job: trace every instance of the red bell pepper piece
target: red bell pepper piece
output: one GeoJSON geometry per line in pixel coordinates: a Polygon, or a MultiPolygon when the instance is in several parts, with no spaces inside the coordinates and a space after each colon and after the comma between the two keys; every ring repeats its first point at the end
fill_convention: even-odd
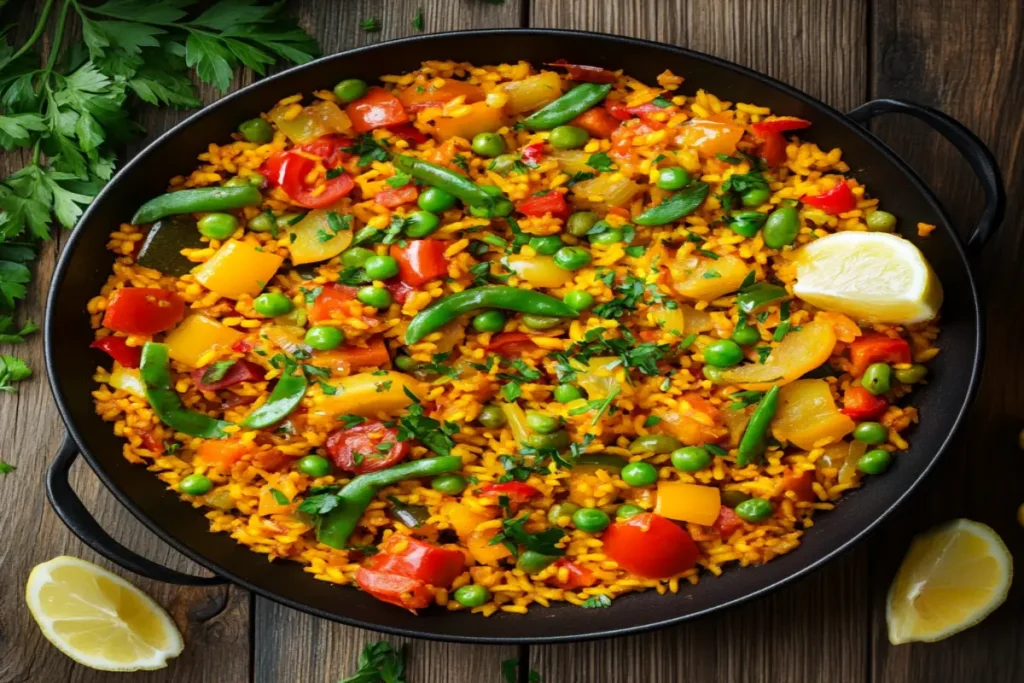
{"type": "Polygon", "coordinates": [[[782,134],[777,132],[773,132],[762,135],[762,141],[760,151],[760,156],[769,166],[774,167],[782,165],[787,160],[786,151],[786,141],[782,134]]]}
{"type": "Polygon", "coordinates": [[[331,205],[350,193],[355,186],[354,180],[346,172],[332,178],[323,181],[323,190],[319,190],[319,186],[310,186],[306,184],[306,177],[314,168],[316,162],[304,156],[290,152],[280,152],[269,158],[260,169],[270,184],[280,186],[291,199],[295,203],[306,208],[320,208],[331,205]]]}
{"type": "Polygon", "coordinates": [[[358,570],[355,580],[361,589],[381,601],[411,610],[426,608],[431,602],[433,598],[433,592],[424,582],[416,579],[374,569],[363,567],[358,570]]]}
{"type": "Polygon", "coordinates": [[[109,329],[131,335],[148,336],[168,330],[183,319],[185,311],[185,302],[177,293],[157,288],[121,288],[115,292],[104,315],[103,326],[109,329]]]}
{"type": "Polygon", "coordinates": [[[321,292],[314,301],[313,305],[309,308],[308,315],[313,322],[321,322],[345,315],[347,309],[346,302],[354,300],[358,289],[336,283],[325,284],[321,292]]]}
{"type": "Polygon", "coordinates": [[[372,569],[400,575],[415,579],[436,587],[448,587],[465,569],[466,556],[462,551],[443,547],[409,536],[398,534],[391,534],[385,543],[381,553],[373,557],[368,564],[372,569]]]}
{"type": "Polygon", "coordinates": [[[146,449],[158,454],[162,454],[165,453],[166,449],[163,441],[156,438],[155,434],[149,430],[141,429],[136,432],[142,441],[143,445],[146,449]]]}
{"type": "Polygon", "coordinates": [[[292,189],[286,186],[285,191],[296,204],[311,209],[322,208],[333,204],[350,193],[355,186],[354,180],[348,174],[344,173],[334,178],[326,180],[323,191],[319,193],[314,192],[314,188],[301,187],[292,189]]]}
{"type": "Polygon", "coordinates": [[[106,353],[114,360],[124,367],[134,369],[139,368],[141,363],[141,348],[128,346],[125,339],[120,337],[109,336],[104,338],[96,340],[90,344],[90,348],[99,349],[106,353]]]}
{"type": "Polygon", "coordinates": [[[698,547],[688,532],[662,516],[652,513],[642,513],[610,525],[602,536],[605,554],[627,571],[645,578],[667,578],[690,569],[695,565],[700,554],[698,547]]]}
{"type": "Polygon", "coordinates": [[[596,66],[586,65],[572,64],[563,59],[550,63],[544,65],[554,67],[565,68],[570,78],[575,81],[594,83],[614,83],[619,77],[613,72],[596,66]]]}
{"type": "Polygon", "coordinates": [[[354,143],[351,138],[337,133],[331,133],[310,142],[299,145],[295,148],[322,158],[325,168],[335,168],[352,155],[343,150],[352,147],[354,143]]]}
{"type": "Polygon", "coordinates": [[[808,205],[822,210],[831,215],[836,215],[856,209],[857,199],[845,179],[832,188],[819,195],[804,195],[800,201],[808,205]]]}
{"type": "Polygon", "coordinates": [[[418,199],[419,192],[415,185],[410,183],[399,188],[389,189],[380,192],[374,195],[374,201],[385,208],[394,208],[401,205],[414,202],[418,199]]]}
{"type": "Polygon", "coordinates": [[[743,523],[741,518],[731,508],[721,505],[718,517],[712,526],[721,539],[728,539],[735,531],[741,527],[743,523]]]}
{"type": "Polygon", "coordinates": [[[607,109],[600,107],[594,107],[574,119],[571,123],[586,130],[593,137],[603,139],[609,139],[619,124],[619,121],[609,113],[607,109]]]}
{"type": "Polygon", "coordinates": [[[882,362],[892,364],[912,363],[911,351],[909,344],[901,338],[894,338],[878,333],[864,334],[850,344],[850,356],[852,363],[851,373],[856,377],[861,376],[871,364],[882,362]]]}
{"type": "Polygon", "coordinates": [[[242,339],[235,343],[231,346],[231,350],[240,353],[247,353],[252,350],[253,346],[253,342],[249,339],[242,339]]]}
{"type": "Polygon", "coordinates": [[[446,241],[427,239],[425,240],[409,240],[404,248],[397,244],[391,244],[390,254],[399,264],[399,279],[410,286],[417,287],[427,282],[447,276],[448,272],[448,259],[443,255],[448,246],[446,241]]]}
{"type": "Polygon", "coordinates": [[[339,469],[357,474],[362,474],[378,471],[393,466],[405,458],[411,449],[411,441],[399,441],[397,428],[385,426],[382,422],[374,420],[356,426],[336,430],[328,436],[325,446],[332,460],[339,469]],[[383,454],[376,449],[382,444],[387,444],[391,447],[383,454]]]}
{"type": "Polygon", "coordinates": [[[399,99],[382,87],[371,87],[363,97],[354,101],[347,106],[345,111],[352,122],[353,128],[357,133],[365,133],[378,128],[390,127],[405,123],[409,120],[408,115],[399,99]]]}
{"type": "Polygon", "coordinates": [[[620,121],[626,121],[634,117],[626,106],[621,100],[614,100],[606,99],[603,106],[611,116],[620,121]]]}
{"type": "Polygon", "coordinates": [[[508,333],[501,333],[493,337],[487,349],[490,352],[496,353],[505,357],[515,357],[519,355],[524,351],[536,348],[536,346],[532,340],[530,335],[522,332],[510,332],[508,333]]]}
{"type": "Polygon", "coordinates": [[[759,137],[764,138],[769,134],[804,129],[810,126],[811,122],[800,118],[789,116],[783,116],[770,120],[752,124],[750,129],[759,137]]]}
{"type": "Polygon", "coordinates": [[[243,359],[237,361],[229,368],[221,379],[207,383],[202,382],[204,376],[208,369],[207,367],[197,369],[190,373],[195,386],[202,391],[215,391],[244,382],[262,381],[265,376],[265,370],[256,363],[243,359]]]}
{"type": "Polygon", "coordinates": [[[594,585],[597,581],[596,577],[590,569],[581,566],[562,558],[555,562],[554,566],[560,570],[563,567],[567,569],[568,575],[565,581],[559,580],[558,575],[560,571],[553,576],[548,578],[547,582],[552,585],[568,590],[576,590],[583,587],[588,587],[594,585]]]}
{"type": "Polygon", "coordinates": [[[515,504],[522,504],[527,502],[533,498],[541,495],[540,491],[531,485],[521,482],[511,481],[509,482],[488,484],[481,486],[478,492],[481,496],[492,496],[496,498],[502,496],[508,497],[511,502],[515,504]]]}
{"type": "Polygon", "coordinates": [[[413,144],[422,144],[428,140],[429,136],[416,128],[412,123],[405,123],[393,126],[389,126],[389,130],[394,134],[413,144]]]}
{"type": "Polygon", "coordinates": [[[797,475],[791,468],[787,468],[783,474],[782,485],[783,491],[793,491],[796,495],[798,501],[808,502],[816,500],[816,495],[813,489],[814,477],[812,471],[805,471],[797,475]]]}
{"type": "Polygon", "coordinates": [[[385,286],[391,294],[394,301],[400,305],[404,304],[415,290],[414,288],[401,281],[392,281],[385,286]]]}
{"type": "Polygon", "coordinates": [[[873,394],[865,388],[859,385],[852,385],[844,393],[842,413],[857,421],[873,420],[881,416],[889,404],[883,399],[873,394]]]}
{"type": "Polygon", "coordinates": [[[537,165],[543,155],[545,146],[544,142],[538,142],[526,146],[521,153],[522,160],[528,164],[533,165],[537,165]]]}
{"type": "Polygon", "coordinates": [[[552,191],[542,196],[532,197],[521,202],[516,206],[516,210],[523,215],[534,217],[539,217],[549,214],[553,217],[564,220],[568,217],[570,209],[563,194],[556,191],[552,191]]]}

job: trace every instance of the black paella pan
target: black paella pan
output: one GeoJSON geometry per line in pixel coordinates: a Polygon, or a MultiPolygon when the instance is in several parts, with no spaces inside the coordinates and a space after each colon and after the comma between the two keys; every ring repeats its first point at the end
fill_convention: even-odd
{"type": "Polygon", "coordinates": [[[983,355],[983,320],[971,263],[1002,219],[1004,196],[996,162],[983,143],[959,123],[934,110],[893,99],[872,101],[844,115],[792,88],[735,64],[672,46],[600,34],[549,30],[514,29],[444,33],[388,42],[327,57],[262,80],[224,98],[170,130],[128,163],[99,195],[77,225],[59,261],[49,295],[45,324],[46,363],[52,391],[69,433],[49,472],[46,491],[57,513],[82,540],[110,560],[141,575],[174,583],[204,585],[228,581],[294,608],[351,625],[408,636],[456,641],[538,643],[620,635],[660,627],[699,616],[765,593],[823,564],[864,536],[909,494],[944,452],[963,419],[978,385],[983,355]],[[935,269],[946,292],[941,332],[942,362],[934,364],[928,386],[912,396],[924,419],[910,434],[911,449],[899,457],[887,475],[846,496],[834,511],[821,515],[798,549],[759,567],[733,570],[666,596],[651,592],[626,596],[604,610],[582,610],[567,604],[549,608],[536,607],[527,615],[499,613],[489,618],[437,608],[416,615],[381,603],[360,591],[314,580],[297,562],[268,562],[224,534],[211,533],[202,512],[185,505],[147,470],[122,458],[122,442],[95,413],[92,398],[94,360],[86,350],[93,337],[85,305],[104,283],[115,257],[105,247],[111,227],[127,221],[142,201],[165,191],[168,177],[189,172],[210,141],[227,140],[238,124],[289,95],[329,86],[344,77],[375,81],[382,74],[405,72],[427,59],[497,62],[527,60],[536,65],[561,59],[618,69],[649,83],[666,68],[685,77],[684,95],[704,86],[723,99],[768,105],[775,114],[796,116],[814,121],[805,137],[825,148],[840,147],[856,176],[901,220],[905,237],[917,244],[935,269]],[[877,115],[896,112],[915,116],[938,130],[964,153],[985,189],[987,205],[979,223],[966,239],[961,239],[939,201],[915,173],[861,125],[877,115]],[[211,578],[192,577],[160,566],[118,544],[95,522],[68,485],[68,471],[79,452],[120,502],[164,541],[217,575],[211,578]],[[920,220],[939,226],[928,239],[919,239],[912,227],[920,220]]]}

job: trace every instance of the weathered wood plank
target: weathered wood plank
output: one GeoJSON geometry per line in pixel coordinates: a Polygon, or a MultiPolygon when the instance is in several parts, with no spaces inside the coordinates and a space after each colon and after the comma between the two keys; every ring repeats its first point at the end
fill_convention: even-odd
{"type": "MultiPolygon", "coordinates": [[[[1024,416],[1024,372],[1019,349],[1024,327],[1019,312],[1024,289],[1018,271],[1024,252],[1024,202],[1015,190],[1024,184],[1024,94],[1018,78],[1024,66],[1024,7],[1008,0],[947,0],[923,6],[913,3],[876,3],[873,95],[901,97],[941,109],[969,126],[991,147],[1001,165],[1009,195],[1006,222],[978,265],[988,302],[988,340],[985,375],[974,409],[954,447],[928,482],[878,538],[878,546],[897,549],[871,557],[874,617],[872,624],[873,680],[883,683],[907,680],[958,681],[1007,681],[1019,679],[1024,661],[1019,645],[1024,636],[1024,594],[1019,581],[1008,602],[982,624],[941,643],[892,647],[887,640],[884,613],[885,591],[913,534],[953,517],[966,517],[989,524],[1002,536],[1017,559],[1024,557],[1024,543],[1014,514],[1024,500],[1024,481],[997,473],[1014,471],[1021,459],[1016,437],[1024,416]]],[[[899,116],[877,122],[876,131],[929,182],[965,233],[980,213],[984,199],[969,167],[952,146],[922,124],[899,116]]]]}
{"type": "MultiPolygon", "coordinates": [[[[630,680],[671,681],[690,680],[767,681],[866,681],[868,587],[865,578],[866,553],[862,548],[818,573],[763,600],[682,627],[610,642],[531,648],[531,663],[550,680],[565,683],[630,680]]],[[[647,3],[642,1],[553,3],[540,0],[531,5],[530,19],[533,26],[586,29],[652,39],[714,54],[772,75],[842,109],[862,102],[867,89],[866,2],[797,2],[683,1],[647,3]]]]}
{"type": "MultiPolygon", "coordinates": [[[[317,36],[326,54],[384,40],[419,34],[410,24],[418,8],[422,8],[426,32],[519,25],[520,3],[515,0],[496,5],[476,0],[453,2],[446,0],[400,0],[383,4],[366,0],[327,3],[305,0],[296,7],[303,25],[317,36]],[[382,32],[370,34],[359,29],[359,20],[375,15],[381,19],[382,32]]],[[[254,677],[257,681],[333,682],[354,672],[359,654],[365,644],[384,638],[372,632],[344,626],[299,613],[258,597],[255,606],[254,677]]],[[[501,660],[515,656],[515,648],[451,645],[387,637],[391,643],[409,643],[408,676],[409,681],[430,680],[436,683],[499,680],[501,660]]],[[[339,588],[339,599],[344,599],[344,592],[339,588]]]]}

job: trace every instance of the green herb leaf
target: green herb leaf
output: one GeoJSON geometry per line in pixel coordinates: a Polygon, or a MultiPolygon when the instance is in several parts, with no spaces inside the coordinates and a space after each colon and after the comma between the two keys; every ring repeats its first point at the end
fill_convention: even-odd
{"type": "Polygon", "coordinates": [[[644,428],[649,428],[653,427],[662,422],[662,418],[653,415],[649,415],[645,420],[643,424],[644,428]]]}
{"type": "Polygon", "coordinates": [[[424,16],[422,8],[418,8],[416,13],[412,21],[412,25],[415,29],[420,31],[424,30],[424,16]]]}
{"type": "Polygon", "coordinates": [[[368,17],[360,22],[360,28],[367,32],[379,32],[382,28],[381,20],[377,17],[368,17]]]}
{"type": "Polygon", "coordinates": [[[338,421],[342,422],[342,429],[348,429],[360,425],[366,422],[367,418],[359,415],[351,414],[345,414],[338,417],[338,421]]]}
{"type": "Polygon", "coordinates": [[[405,650],[403,646],[396,650],[389,643],[381,641],[366,644],[360,656],[358,662],[358,670],[354,676],[343,679],[340,683],[407,683],[404,677],[405,667],[405,650]]]}
{"type": "Polygon", "coordinates": [[[591,155],[587,160],[586,164],[598,171],[605,172],[614,170],[614,164],[608,154],[603,152],[599,152],[591,155]]]}
{"type": "Polygon", "coordinates": [[[17,468],[1,460],[0,461],[0,473],[5,475],[13,472],[17,468]]]}
{"type": "Polygon", "coordinates": [[[222,380],[230,369],[236,365],[236,361],[232,360],[214,362],[203,374],[201,380],[201,384],[213,384],[222,380]]]}
{"type": "Polygon", "coordinates": [[[594,595],[587,599],[582,603],[581,607],[585,609],[604,608],[610,607],[612,603],[612,600],[608,595],[594,595]]]}
{"type": "Polygon", "coordinates": [[[271,488],[270,491],[271,494],[277,504],[282,506],[290,504],[291,501],[289,499],[284,493],[275,488],[271,488]]]}

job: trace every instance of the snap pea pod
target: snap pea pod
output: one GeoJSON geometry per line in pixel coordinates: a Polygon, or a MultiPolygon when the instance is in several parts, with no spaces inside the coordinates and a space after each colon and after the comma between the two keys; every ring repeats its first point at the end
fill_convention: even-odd
{"type": "Polygon", "coordinates": [[[141,358],[140,374],[144,384],[146,397],[158,418],[167,425],[176,431],[193,436],[209,439],[222,439],[229,435],[223,428],[233,426],[230,422],[219,420],[203,414],[186,409],[174,389],[170,372],[168,348],[165,344],[147,342],[143,347],[141,358]]]}
{"type": "Polygon", "coordinates": [[[778,409],[778,402],[779,386],[775,385],[762,397],[754,411],[742,436],[738,448],[737,462],[739,466],[743,467],[761,458],[766,448],[766,438],[772,421],[778,409]]]}
{"type": "Polygon", "coordinates": [[[494,285],[474,288],[453,294],[437,301],[417,314],[408,325],[405,337],[406,344],[415,343],[461,315],[471,313],[483,309],[493,309],[513,311],[534,315],[569,318],[578,316],[578,312],[559,299],[535,291],[519,289],[511,286],[494,285]]]}
{"type": "Polygon", "coordinates": [[[495,198],[481,187],[462,176],[444,167],[405,155],[395,155],[392,161],[397,168],[427,185],[444,191],[460,199],[468,205],[472,206],[490,208],[495,204],[495,198]]]}
{"type": "Polygon", "coordinates": [[[620,456],[604,453],[581,454],[574,462],[574,467],[585,467],[587,466],[608,469],[621,470],[628,462],[620,456]]]}
{"type": "Polygon", "coordinates": [[[638,216],[634,222],[639,225],[648,226],[654,226],[663,225],[682,218],[698,209],[708,196],[710,187],[706,183],[699,181],[693,181],[682,190],[660,204],[647,210],[638,216]]]}
{"type": "Polygon", "coordinates": [[[524,126],[531,130],[549,130],[568,123],[594,106],[602,102],[611,90],[611,84],[601,84],[585,83],[575,87],[566,94],[542,108],[523,121],[524,126]]]}
{"type": "Polygon", "coordinates": [[[317,537],[319,541],[333,548],[343,549],[362,515],[381,488],[409,479],[431,477],[455,471],[462,467],[461,457],[455,456],[441,456],[404,463],[384,470],[356,476],[337,493],[339,505],[322,517],[318,526],[317,537]]]}
{"type": "Polygon", "coordinates": [[[258,187],[247,186],[221,186],[180,190],[161,195],[144,203],[130,220],[134,225],[150,223],[170,215],[221,211],[251,206],[260,206],[264,200],[258,187]]]}
{"type": "Polygon", "coordinates": [[[737,297],[737,305],[741,313],[747,315],[766,305],[788,298],[788,293],[783,287],[764,282],[758,282],[741,289],[737,297]]]}
{"type": "Polygon", "coordinates": [[[286,417],[296,408],[303,397],[308,386],[308,380],[303,375],[291,375],[280,378],[267,400],[264,404],[252,412],[242,421],[241,426],[250,429],[260,429],[268,427],[281,421],[286,417]]]}

